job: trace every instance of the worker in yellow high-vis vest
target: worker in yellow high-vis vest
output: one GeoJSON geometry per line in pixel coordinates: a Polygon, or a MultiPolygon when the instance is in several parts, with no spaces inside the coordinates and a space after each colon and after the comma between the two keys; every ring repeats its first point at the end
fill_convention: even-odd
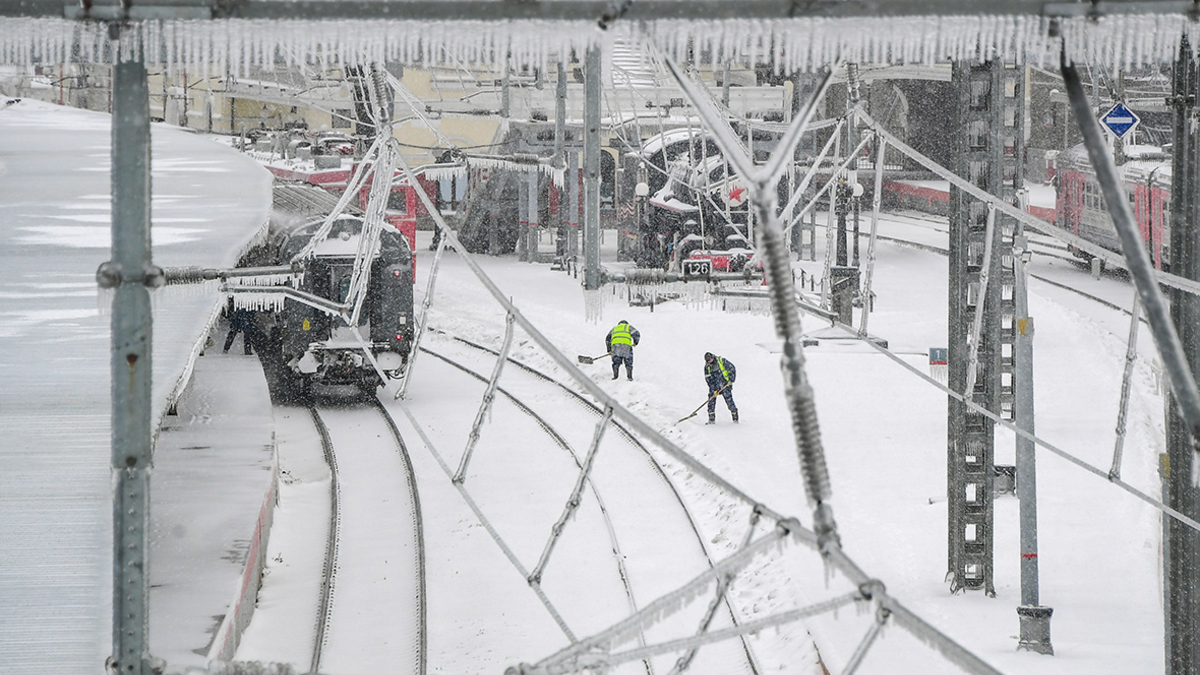
{"type": "Polygon", "coordinates": [[[614,328],[610,330],[606,338],[606,348],[612,358],[613,380],[618,378],[621,364],[624,363],[626,367],[627,379],[632,381],[633,355],[633,347],[640,342],[640,332],[626,321],[622,319],[614,328]]]}

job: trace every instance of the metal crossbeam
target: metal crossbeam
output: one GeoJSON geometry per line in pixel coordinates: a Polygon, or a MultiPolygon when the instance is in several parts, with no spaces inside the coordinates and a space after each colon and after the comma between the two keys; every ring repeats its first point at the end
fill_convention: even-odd
{"type": "Polygon", "coordinates": [[[493,0],[313,0],[284,1],[156,0],[149,3],[133,4],[112,2],[72,3],[61,0],[15,0],[0,4],[0,16],[55,16],[76,19],[88,18],[97,20],[186,18],[191,19],[300,19],[309,20],[378,19],[503,21],[522,20],[596,21],[605,28],[617,20],[631,22],[668,19],[709,20],[738,19],[900,17],[919,16],[1005,16],[1094,17],[1116,15],[1185,14],[1194,11],[1194,4],[1188,0],[1116,0],[1081,3],[1038,0],[889,0],[885,2],[846,2],[842,0],[817,0],[801,3],[790,0],[744,0],[734,3],[712,0],[639,0],[615,11],[612,0],[541,0],[537,2],[497,2],[493,0]]]}

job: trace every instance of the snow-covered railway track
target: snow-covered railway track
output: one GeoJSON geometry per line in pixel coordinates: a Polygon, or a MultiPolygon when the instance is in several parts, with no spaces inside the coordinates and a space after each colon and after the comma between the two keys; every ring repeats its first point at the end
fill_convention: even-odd
{"type": "MultiPolygon", "coordinates": [[[[713,566],[713,558],[686,503],[653,454],[623,425],[613,419],[608,426],[616,432],[621,442],[605,444],[586,483],[599,508],[630,612],[670,589],[668,569],[661,566],[663,551],[629,550],[620,543],[622,534],[646,526],[652,517],[657,541],[675,557],[689,559],[685,566],[713,566]],[[602,495],[615,495],[607,504],[602,495]]],[[[516,367],[506,369],[497,393],[536,423],[559,450],[565,452],[578,471],[586,461],[580,449],[588,447],[579,431],[590,431],[605,413],[603,409],[559,381],[518,360],[509,358],[507,363],[516,367]],[[554,425],[571,431],[557,432],[554,425]]],[[[484,385],[489,378],[466,364],[479,363],[480,351],[495,358],[499,352],[468,340],[443,334],[435,350],[429,349],[429,340],[421,351],[484,385]]],[[[704,647],[696,661],[704,672],[759,673],[759,669],[745,640],[733,640],[704,647]]],[[[738,625],[737,614],[724,596],[710,621],[715,626],[738,625]]],[[[675,660],[663,658],[643,660],[637,672],[666,672],[681,664],[675,660]]],[[[641,642],[658,642],[687,622],[680,625],[652,627],[641,636],[641,642]]],[[[636,547],[646,547],[640,535],[636,547]]]]}
{"type": "Polygon", "coordinates": [[[316,635],[310,671],[324,673],[360,673],[379,672],[424,674],[426,663],[424,556],[419,499],[407,450],[395,424],[380,406],[312,409],[312,415],[323,442],[332,477],[331,489],[332,503],[316,635]]]}
{"type": "MultiPolygon", "coordinates": [[[[1081,296],[1106,307],[1130,315],[1130,307],[1122,306],[1087,290],[1030,270],[1030,277],[1044,283],[1081,296]]],[[[1047,257],[1065,261],[1082,268],[1084,264],[1082,260],[1073,256],[1060,253],[1066,251],[1066,246],[1051,240],[1043,235],[1032,235],[1036,238],[1031,239],[1031,250],[1040,257],[1047,257]]],[[[948,252],[945,247],[916,241],[904,237],[877,235],[878,240],[893,242],[897,244],[946,256],[948,252]]],[[[920,226],[940,232],[947,233],[947,228],[943,222],[940,228],[938,218],[931,216],[927,218],[906,213],[902,214],[888,213],[887,218],[903,218],[924,223],[920,226]]]]}
{"type": "MultiPolygon", "coordinates": [[[[880,213],[881,218],[948,236],[949,228],[946,217],[909,211],[880,213]]],[[[1083,261],[1070,254],[1065,244],[1049,236],[1027,230],[1026,235],[1029,239],[1032,252],[1039,256],[1046,256],[1079,264],[1083,261]]],[[[914,243],[901,237],[877,235],[879,239],[914,243]]],[[[865,237],[869,234],[865,227],[860,227],[860,237],[865,237]]],[[[939,250],[944,253],[945,247],[928,246],[932,250],[939,250]]],[[[1048,222],[1046,227],[1054,227],[1048,222]]]]}

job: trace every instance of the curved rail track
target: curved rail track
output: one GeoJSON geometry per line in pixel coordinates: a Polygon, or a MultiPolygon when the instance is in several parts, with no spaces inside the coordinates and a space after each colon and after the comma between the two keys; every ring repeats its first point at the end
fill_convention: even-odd
{"type": "MultiPolygon", "coordinates": [[[[705,564],[711,567],[714,563],[713,557],[704,544],[704,538],[684,499],[661,465],[638,438],[627,427],[612,419],[609,424],[617,431],[625,446],[638,454],[649,466],[654,476],[654,482],[669,491],[672,503],[686,522],[690,540],[705,564]]],[[[637,572],[631,573],[617,539],[619,532],[601,494],[601,487],[589,476],[588,484],[602,511],[623,587],[632,611],[637,609],[638,599],[644,602],[653,598],[647,593],[635,593],[637,572]]],[[[604,415],[604,410],[565,384],[510,356],[506,362],[518,368],[520,373],[529,377],[540,387],[552,386],[558,400],[565,398],[596,421],[604,415]]],[[[496,391],[537,424],[560,449],[568,453],[576,466],[582,468],[579,456],[571,447],[570,443],[542,416],[509,389],[504,387],[497,387],[496,391]]],[[[422,346],[422,351],[463,373],[484,385],[489,381],[487,377],[452,357],[422,346]]],[[[756,675],[762,671],[748,643],[742,638],[738,648],[741,671],[756,675]]],[[[472,350],[498,357],[500,352],[469,340],[440,331],[430,330],[472,350]]],[[[722,597],[720,605],[725,619],[734,626],[739,623],[737,612],[730,605],[727,597],[722,597]]],[[[670,669],[677,673],[681,667],[686,669],[694,653],[680,658],[670,669]]],[[[654,675],[655,669],[650,660],[643,660],[647,675],[654,675]]]]}
{"type": "MultiPolygon", "coordinates": [[[[1048,257],[1062,260],[1081,267],[1085,266],[1086,262],[1068,253],[1066,246],[1047,237],[1035,235],[1036,239],[1031,239],[1031,248],[1040,257],[1048,257]]],[[[1079,295],[1127,315],[1131,313],[1130,309],[1119,305],[1098,295],[1037,273],[1030,272],[1030,277],[1039,281],[1079,295]]],[[[889,213],[883,214],[889,219],[905,219],[911,221],[906,224],[925,228],[948,235],[948,228],[939,217],[908,213],[889,213]]],[[[944,256],[948,255],[948,250],[939,246],[913,241],[900,237],[876,234],[877,239],[939,254],[944,256]]],[[[1106,273],[1120,275],[1121,271],[1111,271],[1106,273]]]]}
{"type": "Polygon", "coordinates": [[[408,672],[425,675],[427,663],[425,560],[420,503],[411,462],[397,426],[378,402],[370,408],[309,408],[331,475],[331,508],[310,672],[408,672]]]}

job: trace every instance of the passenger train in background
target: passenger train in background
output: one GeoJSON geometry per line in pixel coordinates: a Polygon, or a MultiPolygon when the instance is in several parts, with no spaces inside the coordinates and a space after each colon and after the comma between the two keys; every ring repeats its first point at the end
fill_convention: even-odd
{"type": "MultiPolygon", "coordinates": [[[[1168,271],[1170,263],[1170,212],[1172,167],[1170,157],[1156,146],[1125,146],[1124,152],[1129,159],[1119,167],[1126,195],[1144,243],[1155,267],[1168,271]]],[[[1119,240],[1085,149],[1082,145],[1060,154],[1056,162],[1054,180],[1057,188],[1056,225],[1085,239],[1115,252],[1121,252],[1119,240]]],[[[1069,247],[1073,254],[1083,259],[1091,259],[1091,255],[1074,247],[1069,247]]]]}

